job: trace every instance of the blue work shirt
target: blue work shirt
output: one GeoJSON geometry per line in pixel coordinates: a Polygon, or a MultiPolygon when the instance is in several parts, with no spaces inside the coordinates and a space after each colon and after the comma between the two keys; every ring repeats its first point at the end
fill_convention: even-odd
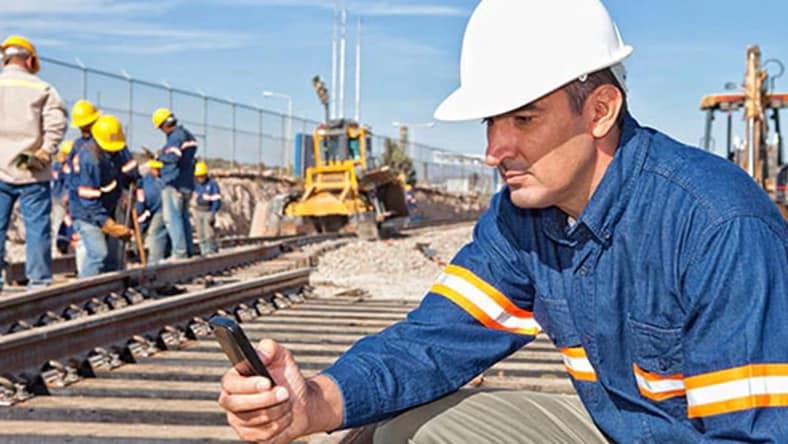
{"type": "Polygon", "coordinates": [[[207,177],[204,182],[195,181],[196,209],[203,211],[210,211],[211,213],[215,213],[221,208],[221,196],[219,187],[216,181],[212,177],[207,177]]]}
{"type": "Polygon", "coordinates": [[[196,140],[191,133],[181,126],[177,126],[174,130],[167,134],[165,146],[161,149],[161,153],[158,158],[163,164],[161,171],[161,178],[165,186],[172,186],[180,191],[189,192],[194,190],[194,179],[193,175],[194,171],[195,157],[197,149],[197,144],[196,140]]]}
{"type": "Polygon", "coordinates": [[[54,161],[51,168],[52,175],[51,186],[51,192],[53,200],[60,201],[67,192],[66,180],[67,181],[70,174],[70,164],[66,161],[62,162],[54,161]]]}
{"type": "Polygon", "coordinates": [[[149,173],[142,177],[141,182],[141,187],[136,189],[135,204],[135,209],[140,227],[140,231],[144,232],[150,222],[152,217],[161,210],[161,192],[163,185],[161,179],[156,177],[149,173]]]}
{"type": "Polygon", "coordinates": [[[110,154],[100,149],[93,141],[83,145],[71,160],[71,185],[69,189],[68,205],[69,213],[73,219],[85,221],[101,227],[108,218],[112,217],[121,195],[119,180],[116,169],[113,165],[110,154]]]}
{"type": "Polygon", "coordinates": [[[574,222],[557,208],[523,209],[513,206],[507,187],[496,195],[474,229],[473,238],[444,269],[419,306],[405,320],[359,342],[324,373],[336,380],[344,399],[344,427],[371,422],[450,393],[544,331],[560,351],[574,387],[599,428],[615,442],[690,443],[725,440],[788,443],[788,227],[773,203],[744,171],[724,159],[681,144],[652,129],[643,128],[627,116],[615,156],[585,208],[574,222]]]}
{"type": "Polygon", "coordinates": [[[116,174],[120,181],[121,186],[126,190],[132,182],[136,182],[139,178],[138,165],[136,161],[128,148],[124,147],[123,149],[117,152],[113,153],[110,159],[116,174]]]}

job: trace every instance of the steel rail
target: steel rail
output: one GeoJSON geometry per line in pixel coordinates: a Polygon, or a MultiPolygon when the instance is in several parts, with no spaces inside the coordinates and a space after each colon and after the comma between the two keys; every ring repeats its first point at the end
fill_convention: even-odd
{"type": "Polygon", "coordinates": [[[81,279],[65,284],[27,292],[0,299],[0,334],[6,331],[14,322],[23,321],[30,323],[43,314],[49,311],[59,314],[72,304],[81,306],[94,298],[102,298],[113,292],[119,294],[131,287],[154,288],[172,285],[192,279],[196,277],[215,273],[276,257],[291,247],[338,238],[337,235],[324,234],[310,236],[292,237],[266,245],[219,253],[214,255],[142,268],[137,268],[81,279]]]}
{"type": "Polygon", "coordinates": [[[37,371],[48,361],[68,358],[87,353],[93,349],[123,342],[134,336],[158,331],[166,326],[185,322],[195,317],[210,315],[220,309],[227,309],[240,303],[247,302],[279,292],[302,287],[308,284],[310,268],[300,268],[296,270],[283,272],[205,290],[146,302],[87,317],[62,322],[30,330],[17,332],[0,337],[0,374],[14,374],[25,371],[37,371]]]}

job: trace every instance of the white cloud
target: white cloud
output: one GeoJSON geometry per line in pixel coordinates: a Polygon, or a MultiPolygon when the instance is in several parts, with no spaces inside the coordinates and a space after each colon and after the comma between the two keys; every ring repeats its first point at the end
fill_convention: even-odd
{"type": "Polygon", "coordinates": [[[287,7],[291,8],[304,7],[309,7],[333,10],[337,5],[341,8],[343,6],[353,13],[366,16],[467,16],[471,12],[457,7],[432,4],[391,4],[394,2],[371,2],[367,0],[336,1],[330,0],[202,0],[216,3],[263,7],[287,7]]]}
{"type": "Polygon", "coordinates": [[[155,2],[151,0],[134,0],[130,1],[108,0],[28,0],[24,1],[2,0],[0,4],[4,15],[32,15],[39,16],[48,14],[85,15],[120,15],[144,13],[154,10],[158,11],[169,9],[180,1],[174,0],[155,2]]]}

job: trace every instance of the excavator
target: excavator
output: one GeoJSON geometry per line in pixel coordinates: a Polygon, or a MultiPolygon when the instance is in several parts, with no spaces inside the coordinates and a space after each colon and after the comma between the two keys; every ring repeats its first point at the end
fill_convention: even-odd
{"type": "Polygon", "coordinates": [[[788,158],[784,159],[780,123],[780,109],[788,107],[788,93],[777,93],[773,92],[774,80],[781,74],[770,76],[761,63],[761,53],[758,46],[749,46],[746,51],[744,82],[737,93],[707,95],[701,98],[700,109],[706,113],[705,133],[702,144],[704,149],[708,150],[712,148],[712,128],[716,113],[725,113],[727,117],[727,157],[746,171],[770,196],[781,212],[784,218],[788,221],[788,158]],[[732,113],[743,110],[742,116],[745,123],[745,135],[743,143],[736,147],[732,142],[732,113]],[[769,118],[774,125],[770,129],[769,118]]]}
{"type": "MultiPolygon", "coordinates": [[[[305,159],[305,170],[302,178],[303,188],[277,196],[265,204],[253,221],[251,235],[273,236],[298,232],[352,232],[365,239],[375,239],[386,232],[395,231],[407,222],[408,212],[404,180],[387,166],[377,166],[372,155],[370,142],[371,138],[368,128],[351,119],[329,119],[326,111],[326,121],[315,128],[312,134],[311,152],[299,153],[299,158],[305,159]],[[293,231],[293,226],[301,228],[293,231]]],[[[327,107],[327,92],[317,77],[312,80],[321,102],[327,107]]]]}

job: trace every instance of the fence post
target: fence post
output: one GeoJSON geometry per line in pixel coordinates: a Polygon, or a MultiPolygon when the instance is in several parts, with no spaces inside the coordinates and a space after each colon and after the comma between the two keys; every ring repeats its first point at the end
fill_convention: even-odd
{"type": "Polygon", "coordinates": [[[87,100],[87,75],[88,73],[87,68],[80,59],[75,57],[75,61],[80,68],[82,73],[81,77],[82,85],[82,98],[87,100]]]}
{"type": "Polygon", "coordinates": [[[134,80],[124,68],[122,72],[128,83],[129,90],[128,91],[128,107],[127,146],[130,150],[133,145],[132,143],[133,135],[133,90],[134,80]]]}
{"type": "Polygon", "coordinates": [[[258,127],[258,163],[261,176],[263,172],[263,162],[262,158],[263,152],[263,113],[262,109],[258,109],[259,118],[258,127]]]}
{"type": "Polygon", "coordinates": [[[234,168],[239,169],[238,164],[236,158],[236,103],[233,101],[231,101],[232,107],[232,159],[234,168]]]}

